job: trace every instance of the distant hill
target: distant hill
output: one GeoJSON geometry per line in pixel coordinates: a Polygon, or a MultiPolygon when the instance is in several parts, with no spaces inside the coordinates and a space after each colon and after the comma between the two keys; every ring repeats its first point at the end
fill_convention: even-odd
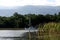
{"type": "Polygon", "coordinates": [[[10,7],[9,8],[5,7],[0,7],[0,16],[9,16],[13,15],[14,12],[18,12],[20,14],[26,14],[30,13],[35,14],[53,14],[59,12],[60,12],[60,6],[38,6],[28,5],[26,6],[22,6],[10,7]]]}

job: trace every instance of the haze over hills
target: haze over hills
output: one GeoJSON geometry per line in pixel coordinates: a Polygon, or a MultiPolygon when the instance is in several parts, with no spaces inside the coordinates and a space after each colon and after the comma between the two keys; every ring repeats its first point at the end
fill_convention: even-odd
{"type": "Polygon", "coordinates": [[[0,16],[10,16],[14,14],[14,12],[18,12],[20,14],[29,14],[27,13],[36,14],[53,14],[59,12],[60,12],[60,6],[38,6],[29,5],[25,6],[21,6],[11,7],[0,7],[0,16]]]}

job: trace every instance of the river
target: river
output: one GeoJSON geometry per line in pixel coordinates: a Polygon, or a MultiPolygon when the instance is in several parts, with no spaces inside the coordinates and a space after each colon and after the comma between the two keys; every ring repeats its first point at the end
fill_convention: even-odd
{"type": "MultiPolygon", "coordinates": [[[[24,40],[26,39],[22,38],[24,35],[25,34],[28,32],[29,32],[29,30],[0,30],[0,40],[24,40]]],[[[31,32],[38,31],[36,30],[30,30],[30,33],[31,32]]],[[[26,34],[26,36],[27,36],[27,35],[26,34]]]]}

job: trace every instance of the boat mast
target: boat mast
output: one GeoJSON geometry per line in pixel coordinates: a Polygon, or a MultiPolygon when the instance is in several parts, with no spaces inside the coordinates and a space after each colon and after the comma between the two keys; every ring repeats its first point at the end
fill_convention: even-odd
{"type": "Polygon", "coordinates": [[[31,25],[31,19],[30,15],[28,16],[29,22],[29,28],[31,25]]]}

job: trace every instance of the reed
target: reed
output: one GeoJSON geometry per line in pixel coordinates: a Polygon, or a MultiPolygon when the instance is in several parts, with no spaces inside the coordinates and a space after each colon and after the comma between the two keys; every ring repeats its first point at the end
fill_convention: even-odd
{"type": "Polygon", "coordinates": [[[28,38],[29,36],[29,40],[60,40],[60,23],[50,22],[48,23],[46,23],[42,25],[39,25],[38,31],[36,32],[31,33],[30,31],[29,31],[28,35],[29,34],[28,38]]]}
{"type": "Polygon", "coordinates": [[[40,30],[39,34],[41,35],[38,36],[41,36],[42,34],[43,40],[56,40],[60,39],[59,36],[60,38],[60,23],[50,22],[49,23],[45,23],[43,26],[39,25],[39,30],[40,30]]]}

